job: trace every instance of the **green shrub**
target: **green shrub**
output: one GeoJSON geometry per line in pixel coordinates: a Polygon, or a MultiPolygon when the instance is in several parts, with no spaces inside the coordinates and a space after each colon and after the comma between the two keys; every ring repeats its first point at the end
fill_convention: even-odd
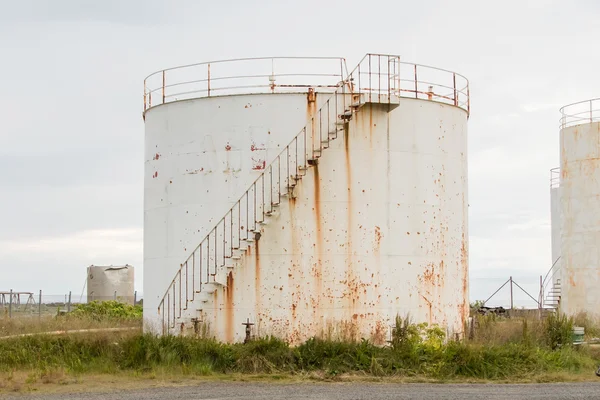
{"type": "Polygon", "coordinates": [[[566,346],[572,344],[573,318],[560,313],[548,315],[545,321],[545,335],[546,343],[551,349],[555,349],[560,346],[566,346]]]}
{"type": "Polygon", "coordinates": [[[71,317],[88,318],[99,321],[102,320],[141,320],[143,316],[143,308],[139,305],[134,306],[116,301],[104,301],[102,302],[96,301],[77,305],[70,315],[71,317]]]}

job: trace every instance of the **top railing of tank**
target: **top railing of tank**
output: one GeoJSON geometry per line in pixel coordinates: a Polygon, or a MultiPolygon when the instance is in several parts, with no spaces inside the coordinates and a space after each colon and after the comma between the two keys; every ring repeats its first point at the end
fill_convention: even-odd
{"type": "Polygon", "coordinates": [[[600,98],[596,98],[567,105],[560,108],[561,115],[560,123],[561,129],[577,125],[600,121],[600,98]]]}
{"type": "Polygon", "coordinates": [[[557,168],[552,168],[550,171],[550,184],[551,188],[558,188],[560,185],[560,167],[555,167],[557,168]]]}
{"type": "MultiPolygon", "coordinates": [[[[260,58],[243,58],[199,63],[170,68],[153,73],[144,79],[144,112],[151,107],[180,100],[238,94],[276,93],[293,92],[300,89],[315,88],[321,91],[333,91],[341,84],[350,79],[345,59],[337,57],[264,57],[260,58]]],[[[362,60],[372,63],[370,75],[365,71],[357,71],[351,78],[355,80],[364,77],[371,80],[372,86],[365,89],[369,93],[385,92],[390,91],[399,96],[430,100],[460,107],[470,114],[470,103],[469,82],[463,75],[450,71],[418,64],[394,61],[391,65],[389,60],[396,59],[382,54],[367,54],[362,60]],[[377,73],[372,71],[379,71],[380,80],[376,79],[377,73]]]]}

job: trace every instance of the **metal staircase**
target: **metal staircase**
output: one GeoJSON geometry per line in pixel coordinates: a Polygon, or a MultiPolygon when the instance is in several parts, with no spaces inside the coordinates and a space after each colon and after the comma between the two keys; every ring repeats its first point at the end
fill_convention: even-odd
{"type": "MultiPolygon", "coordinates": [[[[243,268],[245,254],[263,234],[271,234],[266,230],[260,229],[277,213],[281,203],[294,196],[294,190],[310,168],[317,164],[319,158],[323,156],[332,141],[343,135],[348,123],[365,103],[375,103],[392,109],[398,106],[403,92],[409,92],[411,97],[432,99],[432,85],[421,91],[417,84],[417,65],[410,64],[414,69],[414,80],[408,80],[413,86],[403,90],[400,77],[401,57],[393,55],[367,54],[352,72],[338,84],[336,90],[278,156],[271,162],[223,217],[209,232],[181,265],[158,306],[158,312],[162,321],[162,333],[167,334],[181,332],[188,323],[198,321],[198,314],[213,297],[213,293],[220,287],[224,287],[237,268],[243,268]]],[[[468,110],[468,86],[457,90],[455,73],[453,86],[441,86],[451,93],[445,96],[439,94],[435,100],[452,104],[468,110]],[[461,96],[466,96],[466,102],[458,101],[461,96]]]]}
{"type": "Polygon", "coordinates": [[[562,257],[558,257],[553,264],[547,273],[542,282],[540,295],[543,308],[549,309],[555,311],[559,308],[561,297],[561,278],[554,279],[555,274],[560,273],[560,266],[559,262],[562,257]],[[549,287],[549,290],[545,289],[549,287]]]}
{"type": "Polygon", "coordinates": [[[550,289],[546,294],[544,301],[544,307],[549,308],[556,310],[560,306],[561,292],[561,280],[557,279],[553,284],[550,289]]]}

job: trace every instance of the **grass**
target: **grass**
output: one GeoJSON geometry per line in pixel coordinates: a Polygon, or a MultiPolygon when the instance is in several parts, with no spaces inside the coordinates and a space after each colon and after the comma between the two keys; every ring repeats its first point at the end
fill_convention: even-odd
{"type": "Polygon", "coordinates": [[[114,301],[108,301],[103,303],[93,302],[74,306],[74,310],[67,315],[44,314],[40,316],[31,314],[21,315],[17,314],[12,318],[5,317],[0,319],[0,338],[8,336],[37,333],[61,331],[70,331],[90,329],[100,329],[117,327],[124,328],[142,328],[142,307],[127,305],[114,301]]]}
{"type": "MultiPolygon", "coordinates": [[[[390,346],[374,346],[370,341],[339,341],[313,338],[297,347],[291,347],[284,341],[270,337],[258,339],[246,344],[223,344],[214,340],[189,337],[159,337],[142,333],[138,330],[117,332],[99,332],[82,334],[38,335],[0,340],[0,391],[25,390],[47,386],[76,385],[98,375],[120,379],[124,376],[134,380],[187,381],[194,379],[346,380],[453,381],[538,382],[595,379],[594,372],[600,358],[600,352],[592,347],[570,345],[572,324],[584,322],[590,326],[585,331],[596,334],[594,322],[581,316],[579,321],[561,316],[551,316],[542,321],[522,319],[506,319],[487,316],[478,317],[474,337],[461,341],[447,341],[441,329],[423,324],[412,324],[408,318],[397,319],[390,346]]],[[[81,327],[86,326],[139,326],[140,320],[130,316],[98,317],[92,311],[46,321],[46,326],[81,327]]],[[[28,325],[12,326],[12,331],[21,331],[28,325]]],[[[7,326],[7,321],[0,321],[1,326],[7,326]]]]}

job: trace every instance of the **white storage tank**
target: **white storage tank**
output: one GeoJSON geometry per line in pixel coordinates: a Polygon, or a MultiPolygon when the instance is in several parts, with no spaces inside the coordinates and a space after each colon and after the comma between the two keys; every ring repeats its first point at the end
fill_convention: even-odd
{"type": "Polygon", "coordinates": [[[551,199],[551,244],[552,268],[551,272],[552,276],[552,285],[560,285],[561,271],[560,257],[561,255],[561,214],[560,191],[560,168],[553,168],[551,171],[550,185],[551,199]]]}
{"type": "Polygon", "coordinates": [[[129,265],[119,266],[96,266],[92,265],[87,268],[87,302],[98,301],[117,300],[124,303],[133,304],[135,300],[134,297],[134,267],[129,265]]]}
{"type": "Polygon", "coordinates": [[[600,270],[599,266],[600,220],[600,98],[568,105],[560,109],[562,114],[560,135],[561,157],[560,196],[562,217],[561,240],[561,262],[562,268],[561,291],[561,310],[568,314],[586,312],[592,315],[597,314],[600,301],[600,270]]]}
{"type": "MultiPolygon", "coordinates": [[[[308,82],[293,82],[294,73],[277,70],[278,59],[272,59],[268,74],[237,72],[246,83],[234,86],[224,97],[209,88],[207,74],[202,87],[184,91],[187,82],[169,81],[169,71],[158,73],[158,86],[146,85],[146,158],[145,162],[144,303],[145,329],[166,333],[204,332],[226,342],[245,340],[245,323],[250,322],[252,335],[276,335],[297,344],[313,336],[368,338],[381,344],[388,340],[397,315],[443,326],[450,335],[461,335],[468,315],[467,124],[469,109],[468,81],[460,74],[399,61],[399,56],[368,55],[348,74],[344,64],[325,71],[298,74],[296,78],[310,76],[308,82]],[[191,99],[179,99],[192,91],[191,99]],[[150,108],[150,92],[154,100],[150,108]]],[[[219,63],[199,64],[214,79],[219,63]]],[[[226,79],[216,81],[224,91],[232,75],[229,71],[226,79]]]]}

